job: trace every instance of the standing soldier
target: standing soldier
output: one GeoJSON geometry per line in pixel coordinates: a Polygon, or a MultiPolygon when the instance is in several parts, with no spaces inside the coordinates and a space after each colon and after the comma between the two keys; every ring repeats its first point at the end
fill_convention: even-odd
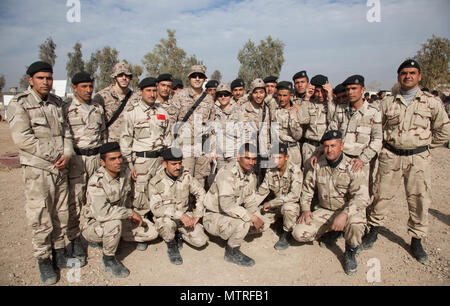
{"type": "Polygon", "coordinates": [[[210,80],[205,84],[206,91],[214,100],[216,92],[219,82],[215,80],[210,80]]]}
{"type": "Polygon", "coordinates": [[[293,99],[293,103],[297,104],[301,104],[302,101],[305,97],[307,89],[309,85],[309,78],[306,71],[303,70],[295,74],[292,79],[293,79],[295,91],[295,94],[293,99]]]}
{"type": "Polygon", "coordinates": [[[427,263],[427,255],[422,246],[421,239],[426,237],[428,229],[428,212],[431,202],[431,158],[430,149],[438,147],[450,140],[450,124],[449,119],[441,103],[430,94],[419,89],[419,83],[422,77],[419,64],[414,60],[407,60],[398,67],[398,81],[400,85],[400,92],[381,101],[380,106],[381,111],[384,137],[384,144],[379,156],[379,166],[374,189],[374,202],[368,212],[368,222],[370,226],[370,232],[364,236],[363,249],[370,249],[376,240],[379,228],[383,225],[389,206],[399,190],[400,183],[403,179],[405,187],[409,212],[408,232],[411,237],[411,250],[414,257],[421,263],[427,263]]]}
{"type": "Polygon", "coordinates": [[[300,242],[309,242],[317,239],[329,231],[343,231],[345,240],[344,269],[346,274],[353,274],[357,272],[356,251],[361,242],[366,225],[366,208],[369,203],[367,181],[362,172],[353,172],[351,159],[343,153],[344,144],[342,140],[342,134],[338,131],[332,130],[325,133],[321,141],[325,153],[311,170],[306,173],[300,200],[302,213],[293,230],[293,237],[300,242]],[[319,207],[311,213],[311,203],[316,189],[319,200],[319,207]]]}
{"type": "MultiPolygon", "coordinates": [[[[172,142],[171,127],[168,113],[162,108],[160,103],[156,103],[157,93],[156,79],[152,78],[145,78],[139,84],[141,100],[137,104],[131,105],[124,111],[124,117],[120,145],[124,157],[128,162],[132,177],[135,181],[134,188],[134,200],[133,205],[138,213],[143,217],[151,210],[147,199],[147,188],[149,180],[155,175],[157,170],[161,164],[161,153],[164,148],[171,146],[172,142]]],[[[141,242],[137,248],[144,251],[147,247],[147,244],[141,242]]]]}
{"type": "Polygon", "coordinates": [[[176,130],[177,144],[182,146],[183,156],[183,165],[204,187],[205,179],[209,174],[210,170],[210,149],[206,141],[212,134],[211,127],[211,123],[214,119],[214,102],[212,97],[203,92],[203,84],[206,79],[205,67],[201,65],[193,65],[190,69],[188,76],[190,84],[188,88],[182,90],[173,96],[172,103],[177,110],[177,123],[176,130]]]}
{"type": "Polygon", "coordinates": [[[123,158],[121,153],[119,144],[116,142],[103,144],[100,148],[100,162],[101,166],[89,180],[87,190],[87,205],[83,207],[81,219],[82,219],[82,234],[89,242],[97,244],[102,243],[103,256],[102,261],[105,271],[110,272],[113,276],[120,277],[127,277],[130,271],[120,263],[116,258],[116,251],[122,237],[125,241],[136,242],[145,242],[153,240],[157,238],[157,233],[154,228],[153,224],[132,209],[132,197],[131,174],[129,168],[123,165],[123,158]]]}
{"type": "Polygon", "coordinates": [[[283,250],[289,247],[289,235],[293,228],[299,216],[300,207],[299,202],[303,179],[303,175],[299,164],[294,164],[289,160],[288,145],[275,143],[270,152],[275,164],[275,168],[272,168],[267,171],[263,182],[258,190],[257,195],[265,199],[273,191],[273,198],[268,199],[263,205],[263,210],[272,223],[275,222],[275,218],[281,214],[283,217],[283,230],[278,242],[273,247],[278,250],[283,250]]]}
{"type": "Polygon", "coordinates": [[[99,149],[106,139],[107,133],[104,118],[104,111],[102,106],[92,101],[91,100],[94,87],[94,80],[87,72],[79,72],[72,77],[72,88],[75,95],[74,99],[64,104],[64,115],[72,135],[75,154],[70,160],[69,165],[69,221],[67,231],[68,239],[72,241],[72,255],[79,259],[82,266],[85,264],[85,252],[81,245],[79,221],[81,209],[86,203],[86,190],[89,179],[100,166],[99,149]]]}
{"type": "Polygon", "coordinates": [[[257,179],[252,170],[256,163],[257,157],[257,148],[251,144],[247,143],[240,147],[236,163],[223,168],[218,173],[211,187],[205,197],[204,204],[207,210],[203,219],[203,224],[207,232],[214,236],[218,236],[227,241],[224,259],[241,266],[253,266],[255,261],[241,252],[240,247],[244,239],[251,230],[258,232],[263,231],[265,224],[268,224],[267,220],[261,215],[258,209],[259,202],[256,196],[256,189],[257,179]]]}
{"type": "Polygon", "coordinates": [[[176,122],[176,110],[171,103],[171,92],[172,92],[171,88],[173,84],[173,79],[171,74],[160,74],[156,80],[157,88],[157,95],[156,102],[160,104],[160,105],[169,115],[169,120],[172,125],[176,122]]]}
{"type": "Polygon", "coordinates": [[[181,79],[173,78],[172,81],[171,92],[171,96],[174,96],[176,92],[177,92],[183,89],[184,87],[183,83],[181,79]]]}
{"type": "Polygon", "coordinates": [[[132,104],[139,99],[138,95],[128,88],[130,82],[133,76],[132,75],[131,68],[129,64],[125,62],[120,62],[115,65],[111,76],[114,80],[114,84],[111,85],[100,91],[94,96],[93,101],[103,106],[105,113],[105,120],[108,131],[108,142],[119,142],[120,140],[121,129],[123,120],[123,111],[127,104],[132,104]]]}
{"type": "Polygon", "coordinates": [[[243,80],[239,78],[237,78],[231,82],[231,87],[233,98],[232,104],[237,103],[238,105],[242,105],[243,103],[241,99],[244,98],[245,100],[247,96],[245,90],[245,84],[243,80]]]}
{"type": "Polygon", "coordinates": [[[198,223],[199,219],[203,217],[204,211],[203,200],[204,202],[205,192],[202,185],[186,170],[182,166],[182,151],[175,148],[168,148],[163,151],[163,166],[154,177],[150,180],[148,188],[148,197],[154,220],[158,232],[168,246],[168,255],[171,263],[178,265],[184,263],[178,249],[181,247],[182,239],[179,246],[177,239],[177,230],[181,234],[181,238],[190,244],[196,247],[202,247],[207,243],[208,238],[204,232],[202,225],[198,223]],[[189,194],[195,195],[197,201],[193,211],[188,211],[189,194]]]}
{"type": "Polygon", "coordinates": [[[35,259],[37,257],[41,281],[46,285],[56,283],[57,276],[50,258],[52,248],[54,249],[53,260],[60,269],[68,266],[68,259],[66,255],[64,237],[68,220],[68,190],[67,169],[70,158],[74,155],[72,137],[63,116],[62,106],[63,102],[60,98],[50,93],[53,83],[53,70],[50,64],[43,62],[35,62],[29,66],[27,72],[29,76],[28,80],[31,88],[15,96],[8,106],[7,115],[10,126],[13,141],[19,150],[20,160],[22,166],[25,189],[25,207],[27,219],[32,231],[32,242],[35,259]]]}
{"type": "MultiPolygon", "coordinates": [[[[336,105],[341,104],[347,104],[348,100],[347,99],[346,89],[344,85],[340,84],[338,84],[334,89],[335,99],[335,103],[336,105]]],[[[363,100],[364,102],[364,99],[363,100]]]]}
{"type": "Polygon", "coordinates": [[[269,96],[275,98],[276,98],[277,87],[277,79],[279,79],[275,76],[269,76],[265,78],[263,80],[265,84],[267,96],[269,96]]]}

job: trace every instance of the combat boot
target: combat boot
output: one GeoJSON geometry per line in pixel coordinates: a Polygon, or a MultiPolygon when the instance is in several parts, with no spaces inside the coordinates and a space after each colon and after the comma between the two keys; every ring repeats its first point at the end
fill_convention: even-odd
{"type": "Polygon", "coordinates": [[[175,237],[173,240],[167,243],[168,250],[167,250],[170,262],[173,264],[177,265],[181,265],[183,262],[182,258],[179,252],[177,239],[175,237]]]}
{"type": "Polygon", "coordinates": [[[411,243],[411,251],[416,260],[423,264],[427,263],[427,255],[423,248],[421,243],[421,239],[416,238],[412,238],[411,243]]]}
{"type": "Polygon", "coordinates": [[[121,278],[127,277],[130,274],[129,270],[118,261],[115,256],[111,256],[103,255],[103,257],[102,261],[104,270],[111,273],[113,276],[121,278]]]}
{"type": "Polygon", "coordinates": [[[234,263],[238,265],[243,266],[249,267],[254,265],[255,261],[251,258],[247,256],[240,251],[240,247],[231,248],[228,244],[227,244],[225,248],[225,254],[224,258],[226,261],[234,263]]]}
{"type": "Polygon", "coordinates": [[[86,254],[83,247],[82,248],[81,239],[79,235],[78,237],[71,241],[72,252],[72,256],[79,260],[80,266],[81,267],[85,266],[86,264],[86,254]]]}
{"type": "Polygon", "coordinates": [[[356,253],[357,247],[350,247],[350,246],[346,244],[345,246],[344,261],[344,270],[347,275],[352,275],[356,273],[357,272],[357,268],[356,253]]]}
{"type": "Polygon", "coordinates": [[[378,237],[377,238],[379,230],[380,227],[376,226],[372,226],[369,232],[365,234],[363,238],[362,237],[362,242],[361,247],[363,250],[367,250],[372,248],[378,237]]]}
{"type": "Polygon", "coordinates": [[[44,259],[39,258],[38,260],[38,264],[39,268],[41,281],[46,285],[52,285],[56,283],[57,281],[57,275],[53,267],[52,262],[49,257],[44,259]]]}
{"type": "Polygon", "coordinates": [[[57,249],[54,249],[53,258],[54,262],[59,269],[68,268],[72,268],[73,264],[74,263],[76,259],[74,258],[68,257],[66,252],[65,248],[61,248],[57,249]]]}
{"type": "Polygon", "coordinates": [[[327,247],[329,248],[330,247],[334,244],[336,243],[337,239],[341,237],[342,236],[342,232],[335,231],[331,231],[322,235],[319,239],[319,243],[320,247],[324,248],[327,247]]]}
{"type": "Polygon", "coordinates": [[[137,242],[136,249],[140,251],[145,251],[148,247],[148,243],[144,242],[137,242]]]}
{"type": "Polygon", "coordinates": [[[274,245],[274,248],[277,250],[283,250],[288,248],[289,246],[289,241],[290,233],[283,230],[283,232],[280,237],[278,242],[274,245]]]}
{"type": "Polygon", "coordinates": [[[176,236],[178,248],[179,249],[181,250],[183,246],[183,239],[182,234],[181,232],[177,232],[176,236]]]}

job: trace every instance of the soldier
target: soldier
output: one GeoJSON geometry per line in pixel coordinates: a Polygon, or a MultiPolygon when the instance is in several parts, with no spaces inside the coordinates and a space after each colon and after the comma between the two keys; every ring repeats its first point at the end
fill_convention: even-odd
{"type": "Polygon", "coordinates": [[[290,233],[295,224],[299,214],[300,207],[299,202],[303,179],[303,175],[299,164],[295,164],[289,160],[288,145],[275,143],[270,151],[271,155],[274,160],[275,167],[267,171],[263,182],[258,190],[257,195],[266,200],[263,205],[264,215],[274,223],[277,216],[283,215],[283,230],[278,242],[273,247],[278,250],[285,250],[289,245],[290,233]],[[273,197],[268,196],[271,191],[273,193],[273,197]]]}
{"type": "MultiPolygon", "coordinates": [[[[143,217],[151,210],[147,198],[147,188],[149,180],[155,175],[162,162],[161,154],[162,150],[172,145],[171,125],[169,121],[169,116],[160,103],[155,102],[157,95],[157,90],[156,79],[150,77],[142,80],[139,84],[141,99],[138,104],[128,106],[124,113],[122,132],[120,140],[120,144],[123,156],[128,162],[132,177],[135,182],[134,187],[134,196],[133,205],[136,211],[143,217]]],[[[138,250],[146,250],[147,243],[138,243],[138,250]]]]}
{"type": "Polygon", "coordinates": [[[305,97],[307,89],[309,85],[309,78],[306,71],[301,71],[297,73],[292,78],[294,83],[295,93],[293,100],[293,103],[297,104],[301,104],[302,101],[305,97]]]}
{"type": "Polygon", "coordinates": [[[240,251],[240,246],[252,227],[252,232],[260,232],[264,230],[264,225],[268,223],[266,219],[260,213],[258,209],[259,202],[256,196],[256,187],[257,179],[252,170],[256,163],[257,157],[257,150],[254,145],[247,143],[240,147],[236,163],[223,168],[218,172],[212,185],[205,197],[204,204],[207,210],[203,218],[203,224],[207,232],[214,236],[217,236],[227,241],[224,259],[241,266],[253,266],[255,263],[253,259],[247,256],[240,251]]]}
{"type": "Polygon", "coordinates": [[[336,105],[341,104],[347,104],[348,101],[347,100],[346,89],[344,85],[342,84],[338,84],[334,89],[333,91],[335,95],[335,100],[334,100],[336,105]]]}
{"type": "Polygon", "coordinates": [[[428,229],[428,210],[432,201],[430,164],[431,158],[430,149],[438,147],[450,140],[450,126],[449,119],[441,103],[430,94],[419,89],[419,83],[422,77],[419,64],[414,60],[406,60],[399,67],[397,72],[400,85],[400,93],[386,98],[380,104],[384,137],[384,144],[379,156],[379,165],[374,190],[374,202],[368,211],[368,222],[370,226],[370,232],[364,236],[362,247],[369,250],[377,239],[377,234],[388,212],[388,208],[398,191],[402,180],[404,182],[409,212],[408,232],[411,237],[411,250],[414,257],[421,263],[427,263],[427,255],[421,243],[421,239],[426,237],[428,229]]]}
{"type": "Polygon", "coordinates": [[[234,80],[231,83],[231,87],[233,98],[232,104],[233,103],[238,103],[236,104],[241,105],[243,104],[241,98],[245,98],[246,94],[245,89],[245,84],[243,80],[239,78],[234,80]]]}
{"type": "Polygon", "coordinates": [[[377,94],[380,100],[384,99],[386,95],[386,91],[384,90],[380,90],[377,94]]]}
{"type": "Polygon", "coordinates": [[[169,99],[170,99],[173,81],[172,75],[170,74],[161,74],[157,77],[156,81],[157,87],[157,95],[156,102],[160,103],[162,105],[165,103],[169,103],[169,99]]]}
{"type": "Polygon", "coordinates": [[[212,96],[213,100],[215,97],[216,91],[219,84],[219,82],[215,80],[209,80],[206,84],[205,86],[206,90],[207,93],[212,96]]]}
{"type": "Polygon", "coordinates": [[[370,93],[368,92],[367,91],[364,95],[364,100],[368,102],[369,102],[370,98],[370,93]]]}
{"type": "Polygon", "coordinates": [[[68,220],[68,184],[67,177],[69,160],[73,155],[73,140],[63,116],[62,106],[63,102],[60,98],[50,93],[53,83],[53,70],[50,64],[43,62],[35,62],[29,66],[27,71],[30,88],[14,97],[7,108],[7,116],[11,131],[12,138],[19,151],[23,174],[25,189],[25,210],[29,225],[32,231],[32,242],[35,259],[37,259],[42,282],[47,285],[56,283],[57,276],[50,258],[52,249],[54,249],[53,260],[59,269],[68,267],[69,259],[66,255],[64,237],[68,220]]]}
{"type": "Polygon", "coordinates": [[[315,240],[330,231],[343,231],[345,240],[344,269],[347,275],[353,274],[357,272],[356,251],[361,242],[366,225],[366,217],[365,213],[369,200],[367,181],[361,171],[357,172],[352,171],[351,159],[343,153],[344,144],[342,140],[342,134],[338,131],[332,130],[325,133],[321,140],[325,153],[312,170],[307,172],[304,180],[301,197],[301,215],[292,233],[293,237],[300,242],[307,242],[315,240]],[[311,213],[311,202],[316,189],[318,193],[319,207],[311,213]]]}
{"type": "Polygon", "coordinates": [[[274,76],[269,76],[265,78],[263,80],[266,86],[266,92],[268,96],[276,97],[277,87],[276,89],[277,84],[277,80],[278,78],[274,76]]]}
{"type": "Polygon", "coordinates": [[[108,131],[108,142],[119,142],[120,140],[121,129],[123,120],[123,111],[126,105],[135,103],[139,100],[139,96],[130,89],[128,87],[132,77],[131,66],[125,62],[120,62],[115,65],[111,76],[114,80],[114,84],[111,85],[100,91],[94,96],[93,101],[103,106],[105,113],[105,120],[108,131]]]}
{"type": "Polygon", "coordinates": [[[153,240],[157,238],[157,233],[150,221],[141,217],[141,215],[132,209],[132,197],[131,174],[129,169],[123,163],[123,158],[121,153],[119,144],[115,142],[103,144],[99,149],[101,166],[89,180],[87,190],[87,205],[83,207],[81,219],[83,237],[94,245],[102,243],[103,256],[102,261],[105,271],[110,272],[113,276],[120,277],[127,277],[130,271],[120,263],[115,256],[121,238],[126,241],[137,242],[145,242],[153,240]]]}
{"type": "Polygon", "coordinates": [[[85,263],[85,252],[81,245],[79,221],[81,209],[86,203],[86,190],[89,179],[100,166],[99,149],[107,137],[103,107],[91,100],[94,87],[94,80],[87,72],[79,72],[72,77],[72,87],[75,98],[64,104],[63,111],[71,133],[74,140],[74,150],[76,154],[70,159],[68,180],[69,184],[69,221],[67,231],[68,239],[72,241],[72,255],[79,259],[83,267],[85,263]]]}
{"type": "Polygon", "coordinates": [[[172,80],[171,92],[171,96],[174,96],[175,94],[176,93],[184,88],[182,80],[174,78],[172,80]]]}
{"type": "Polygon", "coordinates": [[[183,154],[183,165],[204,187],[205,179],[209,174],[211,154],[210,148],[205,143],[212,133],[210,124],[213,120],[215,115],[214,102],[211,96],[204,93],[202,87],[205,80],[206,80],[205,67],[201,65],[193,65],[190,69],[188,75],[190,86],[177,93],[172,99],[172,103],[177,110],[177,115],[176,115],[178,127],[177,136],[177,144],[182,146],[183,154]],[[180,127],[180,121],[182,125],[180,129],[180,127]]]}
{"type": "Polygon", "coordinates": [[[203,200],[204,202],[205,192],[202,185],[187,170],[182,168],[182,151],[175,148],[168,148],[163,151],[163,166],[156,175],[150,180],[148,188],[148,197],[154,220],[158,233],[166,243],[168,248],[168,255],[171,263],[178,265],[184,263],[178,249],[181,248],[176,238],[176,231],[180,233],[183,240],[196,247],[202,247],[207,243],[208,238],[204,232],[203,227],[198,221],[203,217],[204,211],[203,200]],[[189,194],[195,195],[197,201],[193,211],[188,211],[189,194]]]}

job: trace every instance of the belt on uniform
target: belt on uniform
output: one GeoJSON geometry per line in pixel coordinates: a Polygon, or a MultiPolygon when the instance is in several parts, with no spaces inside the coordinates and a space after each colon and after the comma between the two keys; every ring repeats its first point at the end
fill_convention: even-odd
{"type": "Polygon", "coordinates": [[[90,156],[97,155],[99,152],[100,147],[96,147],[98,148],[90,149],[82,149],[74,148],[74,150],[77,155],[81,155],[90,156]]]}
{"type": "Polygon", "coordinates": [[[284,142],[282,143],[289,147],[296,147],[297,146],[297,142],[284,142]]]}
{"type": "Polygon", "coordinates": [[[388,150],[397,155],[402,156],[410,156],[416,154],[418,154],[424,152],[428,150],[428,146],[424,146],[413,149],[398,149],[387,143],[384,143],[384,147],[388,150]]]}
{"type": "Polygon", "coordinates": [[[149,158],[157,158],[161,156],[161,151],[146,151],[142,152],[135,152],[136,156],[140,157],[149,158]]]}
{"type": "Polygon", "coordinates": [[[353,159],[358,158],[359,158],[359,156],[353,155],[348,154],[344,153],[345,155],[353,159]]]}
{"type": "Polygon", "coordinates": [[[313,140],[305,138],[303,138],[303,142],[304,142],[308,143],[317,147],[320,146],[320,142],[318,141],[313,140]]]}

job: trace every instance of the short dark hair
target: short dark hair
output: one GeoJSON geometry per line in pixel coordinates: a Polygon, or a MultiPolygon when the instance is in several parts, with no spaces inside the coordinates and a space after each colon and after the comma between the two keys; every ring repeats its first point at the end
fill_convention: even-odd
{"type": "Polygon", "coordinates": [[[256,146],[250,143],[245,143],[239,148],[238,155],[240,156],[244,156],[245,152],[247,152],[257,154],[257,150],[256,146]]]}

